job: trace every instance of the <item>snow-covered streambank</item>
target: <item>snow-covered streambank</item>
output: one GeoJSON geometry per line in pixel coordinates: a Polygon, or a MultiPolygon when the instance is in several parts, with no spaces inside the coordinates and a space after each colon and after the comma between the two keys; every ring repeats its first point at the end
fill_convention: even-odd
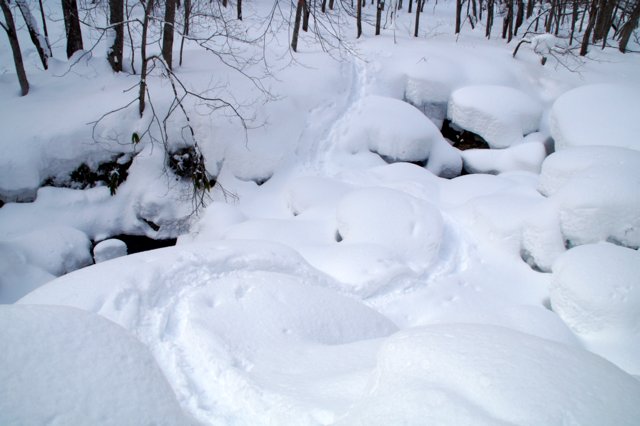
{"type": "MultiPolygon", "coordinates": [[[[19,123],[10,134],[16,156],[0,160],[0,190],[7,201],[29,192],[34,202],[5,204],[0,210],[0,303],[0,322],[0,424],[59,422],[251,425],[394,424],[636,425],[640,417],[640,257],[640,160],[633,117],[640,116],[636,93],[640,76],[612,84],[640,64],[636,57],[583,64],[581,79],[563,68],[541,67],[534,53],[523,50],[515,60],[501,41],[482,41],[465,32],[458,41],[430,32],[449,23],[449,16],[426,11],[430,39],[414,39],[404,27],[411,15],[400,16],[396,45],[390,34],[358,41],[359,56],[336,62],[319,51],[311,38],[301,40],[297,62],[279,70],[269,84],[280,100],[251,106],[260,125],[248,130],[248,141],[234,120],[195,111],[193,125],[200,138],[201,149],[218,182],[208,206],[195,217],[189,184],[168,169],[162,145],[128,142],[141,123],[135,115],[114,116],[100,131],[116,145],[93,145],[87,121],[96,120],[97,104],[112,109],[125,99],[113,87],[123,89],[136,78],[111,75],[101,57],[85,60],[64,81],[70,97],[53,89],[53,76],[37,73],[32,97],[0,99],[1,119],[19,123]],[[39,187],[46,176],[72,171],[82,161],[93,167],[116,150],[132,159],[127,179],[112,196],[107,186],[82,189],[39,187]],[[122,243],[108,241],[96,246],[96,266],[92,264],[91,244],[124,232],[158,238],[178,236],[177,246],[126,256],[122,243]],[[491,149],[460,150],[438,131],[445,123],[483,139],[491,149]],[[48,113],[64,102],[75,119],[48,113]],[[32,127],[18,118],[27,110],[39,118],[32,127]],[[101,100],[87,108],[87,98],[101,100]]],[[[194,46],[187,45],[185,66],[175,70],[196,88],[210,85],[212,70],[226,72],[194,46]]],[[[251,99],[255,86],[229,76],[236,99],[251,99]]],[[[274,43],[268,50],[269,60],[280,58],[274,43]]],[[[160,91],[161,77],[149,83],[160,91]]]]}

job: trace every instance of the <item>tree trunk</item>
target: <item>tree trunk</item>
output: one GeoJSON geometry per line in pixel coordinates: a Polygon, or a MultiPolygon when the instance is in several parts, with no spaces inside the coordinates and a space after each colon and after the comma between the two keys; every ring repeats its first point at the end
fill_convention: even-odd
{"type": "Polygon", "coordinates": [[[579,5],[578,0],[573,0],[572,9],[572,20],[570,33],[569,46],[571,46],[573,42],[574,38],[576,24],[578,19],[578,13],[579,5]]]}
{"type": "Polygon", "coordinates": [[[581,45],[580,56],[585,56],[588,52],[588,47],[592,32],[596,22],[596,17],[598,5],[598,0],[592,0],[592,2],[589,13],[589,20],[586,28],[583,37],[581,45]]]}
{"type": "MultiPolygon", "coordinates": [[[[185,38],[189,35],[190,27],[191,4],[191,0],[184,0],[184,16],[183,33],[181,39],[180,52],[179,65],[182,66],[183,56],[183,50],[185,38]]],[[[241,0],[238,0],[239,5],[241,0]]]]}
{"type": "Polygon", "coordinates": [[[25,71],[15,25],[11,11],[7,0],[0,0],[0,6],[3,12],[6,26],[2,25],[8,36],[13,55],[14,62],[21,90],[21,95],[24,96],[28,94],[29,90],[29,85],[25,71]]]}
{"type": "Polygon", "coordinates": [[[525,11],[524,2],[523,0],[517,0],[517,10],[514,29],[514,34],[517,35],[518,30],[523,23],[524,19],[524,15],[525,11]]]}
{"type": "Polygon", "coordinates": [[[620,35],[619,48],[620,52],[625,53],[626,51],[627,45],[634,30],[638,27],[638,23],[640,19],[640,0],[636,0],[635,5],[628,19],[622,27],[620,31],[620,35]]]}
{"type": "Polygon", "coordinates": [[[490,39],[493,22],[493,16],[494,0],[488,0],[487,5],[487,14],[486,27],[486,31],[485,36],[489,39],[490,39]]]}
{"type": "Polygon", "coordinates": [[[415,24],[414,37],[418,37],[419,31],[419,26],[421,10],[421,3],[425,1],[426,0],[416,0],[416,10],[415,15],[416,13],[415,24]]]}
{"type": "Polygon", "coordinates": [[[329,0],[329,9],[332,10],[334,9],[334,0],[329,0]]]}
{"type": "Polygon", "coordinates": [[[237,18],[238,20],[242,20],[242,0],[237,0],[237,18]]]}
{"type": "Polygon", "coordinates": [[[526,18],[528,19],[532,16],[534,8],[534,0],[528,0],[527,3],[526,18]]]}
{"type": "Polygon", "coordinates": [[[123,52],[124,42],[124,4],[123,0],[109,0],[110,16],[110,22],[114,36],[113,44],[108,51],[107,58],[114,72],[118,72],[122,71],[123,52]]]}
{"type": "Polygon", "coordinates": [[[356,15],[357,21],[357,38],[359,38],[362,34],[362,2],[361,0],[357,0],[358,3],[357,8],[357,17],[356,15]]]}
{"type": "Polygon", "coordinates": [[[147,35],[150,17],[153,11],[154,0],[148,0],[145,9],[145,14],[143,24],[141,40],[141,76],[139,92],[139,112],[141,119],[145,108],[146,90],[146,81],[148,65],[146,53],[147,35]]]}
{"type": "Polygon", "coordinates": [[[302,29],[304,32],[308,32],[309,21],[310,13],[310,6],[307,0],[304,0],[303,8],[302,29]]]}
{"type": "Polygon", "coordinates": [[[176,0],[165,0],[165,13],[163,35],[162,55],[169,69],[172,70],[172,57],[174,34],[175,15],[176,7],[176,0]]]}
{"type": "Polygon", "coordinates": [[[66,49],[67,57],[70,58],[76,51],[83,50],[83,45],[77,5],[76,0],[62,0],[62,6],[64,18],[67,43],[66,49]]]}
{"type": "Polygon", "coordinates": [[[298,0],[296,11],[294,26],[291,45],[293,51],[297,53],[297,46],[300,26],[301,22],[302,14],[302,10],[304,6],[304,0],[298,0]]]}
{"type": "Polygon", "coordinates": [[[408,13],[412,13],[413,1],[414,0],[409,0],[408,13]]]}
{"type": "Polygon", "coordinates": [[[25,0],[16,0],[16,3],[23,17],[25,23],[27,27],[30,38],[36,49],[44,69],[48,69],[48,59],[51,55],[48,41],[40,33],[37,22],[35,21],[28,5],[25,0]]]}
{"type": "Polygon", "coordinates": [[[456,0],[456,6],[455,27],[455,34],[456,34],[460,33],[461,21],[462,4],[462,0],[456,0]]]}
{"type": "Polygon", "coordinates": [[[384,8],[384,5],[383,0],[377,0],[376,22],[375,32],[375,36],[380,34],[381,26],[381,20],[382,12],[384,8]]]}

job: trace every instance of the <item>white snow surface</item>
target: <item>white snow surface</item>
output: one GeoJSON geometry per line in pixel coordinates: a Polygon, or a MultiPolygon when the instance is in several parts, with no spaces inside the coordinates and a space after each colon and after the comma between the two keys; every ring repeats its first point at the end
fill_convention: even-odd
{"type": "Polygon", "coordinates": [[[464,129],[477,134],[484,138],[491,148],[506,148],[520,141],[522,137],[539,129],[543,110],[540,104],[528,95],[514,88],[504,86],[479,85],[464,87],[453,92],[448,102],[447,116],[452,122],[464,129]]]}
{"type": "Polygon", "coordinates": [[[623,147],[640,151],[640,123],[637,118],[640,114],[640,91],[638,87],[622,84],[598,84],[582,86],[570,91],[558,98],[551,109],[550,118],[550,129],[558,150],[574,147],[585,146],[604,146],[623,147]]]}
{"type": "MultiPolygon", "coordinates": [[[[399,10],[397,25],[374,38],[368,28],[356,41],[354,20],[329,10],[353,51],[323,52],[313,31],[302,34],[296,54],[289,51],[289,25],[276,15],[267,43],[241,44],[238,59],[259,55],[239,74],[193,42],[185,39],[184,62],[173,70],[190,90],[233,102],[245,123],[230,108],[210,109],[199,100],[183,99],[198,145],[217,183],[196,215],[191,182],[171,173],[164,148],[180,149],[191,135],[179,112],[168,121],[166,148],[155,131],[133,144],[132,133],[144,134],[152,115],[139,116],[133,88],[140,82],[125,56],[125,72],[113,74],[104,58],[108,42],[86,25],[85,42],[98,43],[90,54],[64,59],[64,26],[59,5],[48,9],[53,55],[45,72],[24,31],[19,35],[32,92],[20,98],[7,43],[0,43],[0,114],[5,152],[0,165],[0,304],[0,331],[0,423],[134,424],[277,425],[359,424],[635,424],[640,416],[637,314],[640,160],[635,149],[611,146],[567,147],[561,138],[587,140],[568,131],[592,126],[620,141],[634,131],[637,102],[624,95],[620,105],[611,105],[621,89],[597,85],[623,81],[631,94],[640,88],[640,56],[592,48],[590,62],[552,55],[544,68],[532,48],[512,57],[513,46],[496,37],[486,40],[481,26],[453,37],[453,1],[424,9],[419,37],[413,37],[413,15],[399,10]],[[132,159],[127,178],[113,196],[105,186],[82,189],[67,177],[84,162],[92,169],[117,156],[120,165],[132,159]],[[486,138],[494,149],[461,152],[446,141],[438,130],[448,113],[486,138]],[[179,237],[177,246],[112,259],[124,247],[110,239],[117,235],[139,235],[155,238],[179,237]],[[585,116],[586,103],[570,115],[561,105],[585,85],[590,109],[601,89],[605,107],[585,116]],[[40,187],[45,182],[71,184],[71,188],[40,187]],[[91,123],[110,110],[118,110],[93,127],[91,123]],[[472,174],[460,175],[463,163],[472,174]]],[[[270,2],[244,2],[244,21],[236,21],[234,8],[220,9],[250,35],[262,28],[270,2]]],[[[157,68],[146,77],[151,101],[160,118],[172,104],[171,87],[157,68]]],[[[376,8],[363,8],[368,20],[376,8]]],[[[280,3],[285,16],[294,11],[280,3]]]]}
{"type": "Polygon", "coordinates": [[[111,259],[127,255],[127,245],[123,241],[116,239],[108,239],[102,241],[95,245],[93,249],[93,254],[95,263],[106,261],[111,259]]]}
{"type": "Polygon", "coordinates": [[[0,310],[3,349],[0,355],[0,424],[91,424],[112,425],[133,424],[182,425],[195,424],[181,409],[171,388],[147,348],[125,330],[100,316],[74,308],[55,306],[1,305],[0,310]]]}

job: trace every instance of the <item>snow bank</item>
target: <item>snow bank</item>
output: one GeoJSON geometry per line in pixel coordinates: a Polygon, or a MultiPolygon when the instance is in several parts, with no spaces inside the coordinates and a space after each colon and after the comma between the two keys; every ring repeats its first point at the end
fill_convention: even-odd
{"type": "Polygon", "coordinates": [[[377,365],[370,387],[363,397],[342,420],[341,425],[425,424],[456,425],[562,425],[566,424],[595,425],[610,424],[633,425],[640,416],[640,383],[610,363],[588,352],[500,327],[475,325],[439,325],[402,331],[387,340],[379,352],[377,365]]]}
{"type": "Polygon", "coordinates": [[[428,158],[434,141],[442,137],[437,127],[417,109],[411,105],[396,99],[377,96],[368,96],[363,98],[357,113],[352,119],[351,126],[342,138],[342,142],[350,152],[355,153],[364,149],[368,149],[377,153],[391,161],[423,161],[428,158]]]}
{"type": "Polygon", "coordinates": [[[504,86],[479,85],[464,87],[455,91],[451,95],[448,106],[447,117],[459,127],[477,134],[484,138],[492,148],[505,148],[521,140],[524,135],[538,130],[542,114],[542,108],[540,104],[523,92],[504,86]]]}
{"type": "Polygon", "coordinates": [[[465,170],[471,173],[490,173],[494,174],[504,172],[522,170],[536,173],[540,171],[541,164],[546,156],[545,146],[541,143],[537,142],[524,143],[509,147],[505,149],[495,149],[491,150],[483,149],[469,149],[461,152],[465,170]]]}
{"type": "Polygon", "coordinates": [[[174,425],[179,424],[196,424],[183,414],[172,390],[148,350],[123,329],[99,316],[68,307],[54,306],[0,306],[0,325],[3,349],[0,358],[0,424],[94,424],[107,425],[140,424],[174,425]]]}
{"type": "Polygon", "coordinates": [[[543,163],[539,185],[540,192],[548,197],[558,206],[563,234],[572,244],[576,245],[612,239],[624,245],[635,247],[640,246],[640,190],[640,153],[634,150],[615,147],[580,147],[558,151],[547,158],[543,163]]]}
{"type": "Polygon", "coordinates": [[[568,92],[558,98],[551,109],[550,118],[550,129],[558,150],[579,146],[617,146],[631,149],[640,150],[640,122],[638,118],[640,114],[640,90],[636,87],[617,84],[599,84],[583,86],[568,92]]]}
{"type": "Polygon", "coordinates": [[[436,208],[424,201],[420,200],[398,191],[384,188],[369,188],[351,192],[343,198],[338,206],[337,216],[338,230],[344,244],[375,244],[388,248],[407,261],[409,266],[430,265],[437,259],[443,232],[443,221],[440,213],[436,208]]]}

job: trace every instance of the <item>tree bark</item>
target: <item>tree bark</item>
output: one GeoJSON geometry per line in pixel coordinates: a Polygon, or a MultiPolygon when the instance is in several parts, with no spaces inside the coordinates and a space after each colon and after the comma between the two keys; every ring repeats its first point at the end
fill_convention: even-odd
{"type": "Polygon", "coordinates": [[[358,37],[359,39],[362,34],[362,2],[361,0],[357,0],[358,5],[357,6],[357,17],[356,15],[357,21],[357,39],[358,37]]]}
{"type": "Polygon", "coordinates": [[[636,0],[635,5],[628,19],[622,27],[620,31],[619,51],[625,54],[627,45],[633,32],[638,26],[640,18],[640,0],[636,0]]]}
{"type": "Polygon", "coordinates": [[[382,12],[384,8],[384,0],[377,0],[376,22],[375,33],[375,35],[379,35],[381,30],[381,20],[382,12]]]}
{"type": "Polygon", "coordinates": [[[174,35],[175,14],[176,8],[176,0],[166,0],[165,7],[165,13],[163,35],[162,55],[169,69],[172,70],[172,59],[174,35]]]}
{"type": "Polygon", "coordinates": [[[238,20],[242,20],[242,0],[237,0],[237,18],[238,20]]]}
{"type": "Polygon", "coordinates": [[[596,18],[598,5],[598,0],[592,0],[592,2],[589,13],[589,20],[586,28],[583,37],[581,45],[580,56],[585,56],[588,52],[588,47],[592,32],[596,22],[596,18]]]}
{"type": "Polygon", "coordinates": [[[140,117],[143,117],[145,107],[146,91],[146,81],[148,65],[148,60],[146,55],[147,35],[150,17],[152,13],[154,5],[154,0],[147,0],[147,3],[145,7],[145,14],[143,22],[141,41],[141,77],[139,91],[139,113],[140,117]]]}
{"type": "Polygon", "coordinates": [[[456,0],[456,6],[455,27],[455,34],[457,34],[460,32],[461,22],[462,2],[462,0],[456,0]]]}
{"type": "Polygon", "coordinates": [[[16,3],[22,15],[28,31],[30,38],[36,49],[44,69],[48,69],[48,59],[51,55],[48,42],[44,36],[40,34],[37,22],[35,20],[28,5],[25,0],[16,0],[16,3]]]}
{"type": "Polygon", "coordinates": [[[302,29],[304,32],[308,32],[309,21],[310,13],[310,6],[307,0],[304,0],[303,8],[302,29]]]}
{"type": "Polygon", "coordinates": [[[108,52],[107,58],[114,72],[121,72],[122,70],[124,39],[124,4],[123,0],[109,0],[111,30],[114,34],[114,38],[113,43],[108,52]]]}
{"type": "Polygon", "coordinates": [[[7,0],[0,0],[0,6],[2,9],[4,15],[6,26],[3,25],[8,37],[12,51],[15,67],[21,90],[21,95],[24,96],[28,94],[29,90],[29,85],[25,70],[16,30],[15,23],[7,0]]]}
{"type": "MultiPolygon", "coordinates": [[[[183,33],[181,39],[180,52],[179,65],[182,65],[183,57],[183,50],[185,38],[189,35],[190,27],[191,4],[191,0],[184,0],[184,16],[183,33]]],[[[240,0],[238,0],[238,1],[240,5],[240,0]]],[[[241,20],[241,15],[240,18],[241,20]]]]}
{"type": "Polygon", "coordinates": [[[67,57],[70,58],[76,51],[83,50],[83,44],[78,11],[76,0],[62,0],[62,6],[64,18],[67,43],[66,49],[67,57]]]}
{"type": "Polygon", "coordinates": [[[414,37],[418,37],[419,31],[419,26],[421,10],[421,3],[425,1],[426,0],[416,0],[416,10],[415,15],[416,13],[415,24],[414,37]]]}
{"type": "Polygon", "coordinates": [[[301,22],[302,14],[302,10],[304,6],[304,0],[298,0],[295,17],[294,26],[292,37],[291,47],[294,52],[297,52],[297,48],[299,32],[301,22]]]}
{"type": "Polygon", "coordinates": [[[493,22],[493,16],[494,0],[488,0],[487,5],[487,12],[486,29],[485,36],[489,39],[490,39],[493,22]]]}

